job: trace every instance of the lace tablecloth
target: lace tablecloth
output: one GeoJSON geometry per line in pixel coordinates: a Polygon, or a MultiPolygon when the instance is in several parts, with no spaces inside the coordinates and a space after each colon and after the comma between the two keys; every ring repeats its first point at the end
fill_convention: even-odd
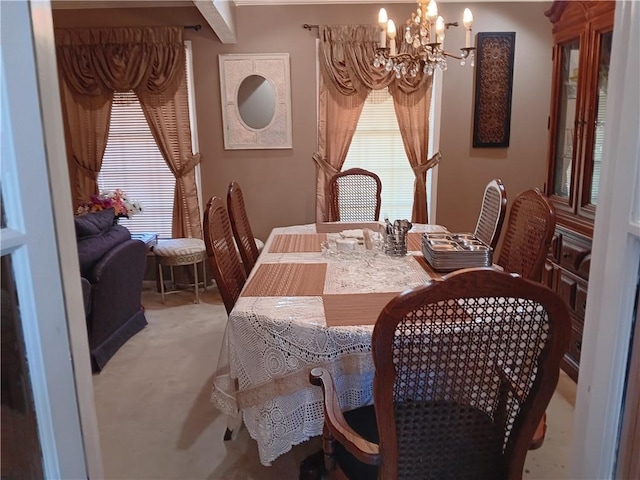
{"type": "MultiPolygon", "coordinates": [[[[357,310],[357,301],[366,302],[374,298],[382,299],[380,310],[386,302],[385,292],[398,292],[431,281],[430,275],[412,255],[398,258],[389,257],[378,251],[359,251],[341,254],[324,251],[310,244],[314,241],[331,241],[339,237],[338,233],[317,234],[315,224],[277,228],[272,231],[240,297],[230,315],[213,387],[212,402],[239,425],[240,416],[250,434],[257,442],[261,464],[266,465],[298,444],[322,433],[323,421],[323,406],[320,388],[308,384],[309,371],[316,366],[324,366],[332,372],[342,410],[348,410],[372,403],[373,366],[370,341],[375,318],[371,318],[371,304],[360,310],[370,318],[354,318],[350,325],[328,327],[324,304],[325,298],[340,299],[349,295],[348,301],[334,302],[328,312],[339,316],[341,303],[349,307],[350,317],[357,310]],[[319,287],[303,286],[314,295],[299,295],[299,282],[309,282],[319,287]],[[291,296],[265,296],[260,292],[289,291],[291,296]],[[284,242],[281,235],[299,235],[284,242]],[[272,284],[259,276],[272,275],[272,284]],[[296,251],[283,252],[283,244],[296,251]],[[271,246],[278,237],[277,245],[271,246]]],[[[442,231],[442,227],[431,225],[416,225],[411,232],[442,231]]],[[[345,325],[344,319],[340,319],[335,325],[345,325]]],[[[420,243],[408,242],[409,248],[420,243]]]]}

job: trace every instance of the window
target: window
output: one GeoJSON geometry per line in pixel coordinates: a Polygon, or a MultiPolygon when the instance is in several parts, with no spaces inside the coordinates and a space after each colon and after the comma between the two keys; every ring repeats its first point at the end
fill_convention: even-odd
{"type": "MultiPolygon", "coordinates": [[[[111,112],[110,129],[101,169],[98,179],[99,190],[123,190],[131,200],[136,200],[141,203],[143,212],[129,219],[121,219],[119,223],[129,229],[132,233],[153,232],[158,234],[160,238],[171,238],[175,182],[175,178],[166,163],[153,137],[137,97],[133,91],[115,93],[111,112]]],[[[193,96],[191,87],[192,69],[190,42],[185,42],[187,79],[192,134],[194,151],[198,151],[195,140],[196,132],[194,121],[193,96]]]]}
{"type": "MultiPolygon", "coordinates": [[[[374,172],[380,177],[382,184],[381,218],[398,219],[411,219],[415,176],[405,152],[391,96],[387,89],[372,90],[366,100],[342,170],[358,167],[374,172]]],[[[433,130],[434,103],[432,100],[429,121],[432,134],[433,130]]],[[[431,188],[431,170],[427,175],[427,199],[431,188]]],[[[432,155],[433,146],[431,133],[429,145],[429,156],[432,155]]]]}

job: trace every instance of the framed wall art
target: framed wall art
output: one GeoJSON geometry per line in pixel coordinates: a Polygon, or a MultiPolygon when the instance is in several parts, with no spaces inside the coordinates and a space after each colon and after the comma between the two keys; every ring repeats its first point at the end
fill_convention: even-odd
{"type": "Polygon", "coordinates": [[[513,76],[515,45],[515,32],[479,32],[477,36],[477,61],[475,81],[475,96],[473,142],[473,148],[491,147],[504,148],[509,147],[513,76]]]}
{"type": "Polygon", "coordinates": [[[290,87],[290,71],[289,54],[219,54],[219,61],[224,145],[224,149],[283,149],[292,148],[291,104],[290,87]]]}

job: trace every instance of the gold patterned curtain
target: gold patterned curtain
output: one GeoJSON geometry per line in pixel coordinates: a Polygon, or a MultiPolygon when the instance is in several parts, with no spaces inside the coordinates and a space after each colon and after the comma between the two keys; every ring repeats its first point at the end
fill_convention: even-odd
{"type": "Polygon", "coordinates": [[[378,41],[378,27],[371,25],[344,25],[332,26],[320,25],[319,63],[322,76],[320,83],[318,149],[313,158],[317,165],[317,198],[316,215],[317,221],[328,221],[328,183],[332,175],[340,171],[343,165],[365,101],[370,90],[388,87],[394,101],[405,148],[416,177],[412,221],[426,223],[427,217],[425,181],[420,179],[426,178],[425,165],[435,165],[426,159],[427,150],[422,148],[422,144],[428,145],[428,116],[432,77],[421,72],[414,78],[396,78],[394,73],[373,66],[373,60],[378,41]],[[413,117],[414,113],[424,107],[424,114],[413,117]],[[414,134],[420,137],[415,146],[414,134]]]}
{"type": "Polygon", "coordinates": [[[412,222],[428,224],[428,214],[426,192],[426,175],[428,170],[438,164],[441,157],[439,151],[431,158],[427,158],[429,141],[429,114],[432,85],[430,81],[426,92],[422,94],[407,94],[398,90],[393,97],[395,111],[403,141],[404,148],[415,176],[414,187],[414,199],[412,211],[412,222]]]}
{"type": "Polygon", "coordinates": [[[56,38],[59,69],[62,76],[66,131],[70,146],[69,150],[74,204],[82,203],[97,191],[97,177],[100,170],[108,133],[111,104],[114,91],[134,91],[138,97],[155,139],[169,167],[176,177],[176,192],[174,206],[173,235],[177,237],[191,236],[202,238],[202,232],[194,170],[201,157],[192,153],[185,76],[185,58],[182,27],[128,27],[123,28],[70,29],[56,29],[56,38]]]}

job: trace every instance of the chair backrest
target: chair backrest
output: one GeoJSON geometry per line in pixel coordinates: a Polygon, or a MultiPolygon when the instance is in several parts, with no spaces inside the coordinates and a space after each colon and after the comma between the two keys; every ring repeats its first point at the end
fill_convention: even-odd
{"type": "Polygon", "coordinates": [[[558,379],[560,362],[569,342],[571,327],[568,309],[560,297],[544,286],[504,272],[484,268],[462,270],[446,277],[443,281],[405,291],[389,302],[378,318],[372,337],[372,353],[375,366],[374,402],[380,438],[381,463],[378,478],[440,479],[445,478],[521,478],[525,457],[536,428],[552,396],[558,379]]]}
{"type": "Polygon", "coordinates": [[[475,230],[474,235],[484,243],[494,249],[498,242],[506,211],[507,199],[505,187],[500,179],[494,179],[489,182],[485,188],[483,198],[481,209],[475,230]]]}
{"type": "Polygon", "coordinates": [[[227,207],[232,229],[247,277],[251,271],[257,260],[259,253],[256,243],[247,215],[240,185],[233,180],[229,185],[227,195],[227,207]]]}
{"type": "Polygon", "coordinates": [[[222,297],[227,313],[230,313],[244,285],[246,279],[233,238],[231,227],[226,208],[222,200],[216,196],[212,196],[209,201],[205,210],[203,226],[205,244],[210,263],[218,289],[222,297]]]}
{"type": "Polygon", "coordinates": [[[378,221],[380,212],[382,183],[375,173],[359,168],[352,168],[334,175],[329,182],[329,221],[378,221]]]}
{"type": "Polygon", "coordinates": [[[538,189],[531,189],[520,193],[513,201],[509,215],[507,227],[497,264],[504,268],[506,272],[516,273],[530,280],[541,281],[544,264],[553,237],[556,220],[555,209],[538,189]]]}

